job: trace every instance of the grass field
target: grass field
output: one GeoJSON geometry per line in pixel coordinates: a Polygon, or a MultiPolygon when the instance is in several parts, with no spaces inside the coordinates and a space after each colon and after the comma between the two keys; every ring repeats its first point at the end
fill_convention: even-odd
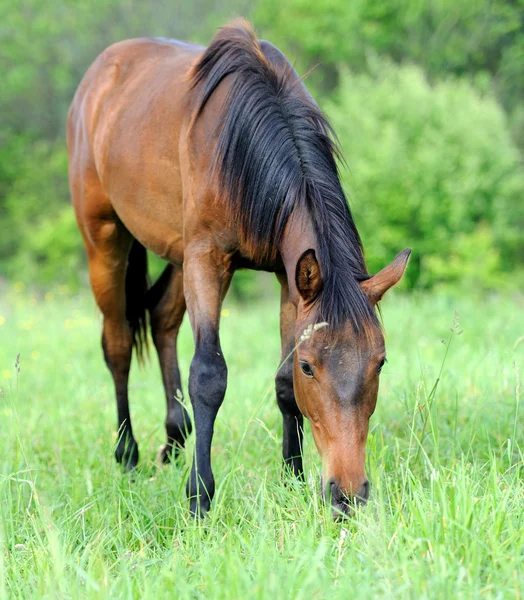
{"type": "MultiPolygon", "coordinates": [[[[141,465],[132,476],[121,475],[112,457],[116,416],[112,385],[99,345],[100,319],[88,292],[72,298],[58,291],[37,299],[17,285],[4,291],[0,304],[0,598],[9,598],[363,598],[520,598],[524,593],[524,441],[522,407],[519,415],[519,372],[524,366],[524,306],[522,298],[458,299],[425,296],[409,298],[393,291],[383,304],[389,360],[383,371],[377,411],[372,419],[367,459],[373,498],[350,522],[332,523],[319,495],[319,461],[308,427],[305,446],[307,483],[283,485],[280,474],[281,423],[272,384],[279,353],[277,301],[247,306],[227,305],[222,323],[223,348],[230,370],[227,396],[218,418],[213,449],[217,494],[210,517],[197,523],[188,516],[184,485],[191,455],[180,465],[160,469],[153,460],[163,439],[164,400],[156,357],[145,370],[133,368],[130,394],[135,431],[141,451],[141,465]]],[[[186,382],[193,341],[186,321],[179,344],[181,368],[186,382]]]]}

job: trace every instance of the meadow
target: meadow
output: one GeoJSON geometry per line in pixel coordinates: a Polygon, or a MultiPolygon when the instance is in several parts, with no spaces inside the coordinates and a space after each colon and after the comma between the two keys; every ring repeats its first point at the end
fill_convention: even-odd
{"type": "MultiPolygon", "coordinates": [[[[520,598],[524,593],[524,489],[522,408],[519,403],[524,356],[524,309],[522,296],[456,297],[442,294],[408,295],[392,291],[382,304],[387,337],[388,361],[382,372],[378,406],[371,422],[366,467],[372,486],[371,501],[350,520],[333,524],[320,496],[319,461],[308,426],[305,439],[306,483],[300,484],[281,474],[281,422],[272,387],[279,355],[278,299],[244,305],[230,301],[222,313],[222,344],[229,368],[228,392],[216,423],[213,458],[218,489],[210,515],[198,523],[190,518],[184,491],[191,451],[178,464],[163,468],[154,463],[157,449],[164,440],[165,402],[155,355],[145,369],[133,366],[130,390],[133,423],[141,454],[140,467],[131,475],[122,475],[113,459],[116,413],[112,382],[101,355],[99,315],[87,290],[73,297],[61,288],[38,296],[19,283],[1,291],[0,308],[0,598],[345,598],[520,598]]],[[[179,341],[180,363],[185,383],[192,354],[192,336],[186,319],[179,341]]]]}

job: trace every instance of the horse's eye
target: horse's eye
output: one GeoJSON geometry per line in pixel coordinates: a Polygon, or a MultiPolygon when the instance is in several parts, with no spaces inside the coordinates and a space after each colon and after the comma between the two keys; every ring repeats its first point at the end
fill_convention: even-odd
{"type": "Polygon", "coordinates": [[[380,373],[384,365],[387,361],[388,360],[384,357],[379,364],[377,368],[377,373],[380,373]]]}
{"type": "Polygon", "coordinates": [[[300,362],[300,366],[303,373],[308,377],[312,377],[314,376],[314,372],[312,367],[307,361],[301,360],[300,362]]]}

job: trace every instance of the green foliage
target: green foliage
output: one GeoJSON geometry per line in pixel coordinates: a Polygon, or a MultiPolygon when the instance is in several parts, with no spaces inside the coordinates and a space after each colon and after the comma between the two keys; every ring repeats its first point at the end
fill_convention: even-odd
{"type": "Polygon", "coordinates": [[[254,17],[261,30],[273,39],[306,69],[319,63],[319,75],[315,79],[321,89],[332,90],[335,86],[340,69],[348,66],[355,71],[365,71],[370,57],[377,54],[387,56],[399,62],[407,59],[417,63],[432,77],[440,77],[447,74],[462,75],[488,74],[495,77],[495,87],[505,107],[511,112],[521,103],[524,92],[524,76],[521,68],[524,49],[523,23],[524,19],[524,2],[503,0],[434,0],[430,2],[423,0],[324,0],[318,3],[307,0],[265,0],[258,3],[254,17]],[[326,67],[330,77],[326,78],[326,67]]]}
{"type": "MultiPolygon", "coordinates": [[[[216,422],[212,457],[218,492],[207,519],[195,523],[188,515],[185,484],[191,461],[192,441],[178,464],[162,468],[153,462],[158,446],[164,442],[165,399],[155,358],[145,369],[132,368],[130,392],[132,424],[140,446],[141,463],[132,477],[122,475],[113,459],[116,419],[114,388],[102,355],[98,314],[90,295],[58,296],[42,302],[8,288],[0,298],[0,567],[0,598],[141,598],[213,599],[264,598],[347,600],[351,596],[394,599],[475,598],[519,598],[524,593],[522,505],[524,494],[524,435],[519,401],[518,366],[522,374],[524,317],[521,303],[499,296],[479,302],[465,296],[452,302],[441,294],[403,296],[392,291],[383,302],[389,361],[382,371],[378,407],[372,418],[367,451],[367,473],[372,483],[371,502],[350,521],[333,524],[319,494],[320,461],[307,421],[304,441],[306,484],[281,477],[281,416],[275,399],[273,381],[280,350],[277,300],[248,307],[230,303],[222,327],[222,346],[229,368],[228,392],[216,422]],[[460,309],[460,329],[449,332],[455,308],[460,309]],[[20,373],[12,367],[20,352],[20,373]],[[438,376],[440,380],[434,394],[430,393],[438,376]]],[[[193,349],[191,329],[186,319],[177,345],[185,386],[193,349]]]]}
{"type": "Polygon", "coordinates": [[[0,265],[8,276],[46,284],[55,281],[79,285],[79,270],[83,253],[72,207],[63,201],[68,199],[67,174],[67,153],[61,144],[52,145],[44,141],[16,138],[17,142],[22,142],[21,146],[13,150],[18,152],[16,174],[3,199],[3,208],[7,215],[0,241],[0,265]]]}
{"type": "Polygon", "coordinates": [[[388,62],[376,61],[370,75],[344,72],[337,94],[325,106],[340,139],[350,168],[343,171],[356,220],[361,232],[372,270],[381,268],[406,246],[414,247],[413,259],[407,274],[408,284],[429,287],[439,283],[460,283],[475,289],[497,287],[500,271],[512,271],[523,258],[524,198],[524,177],[518,149],[512,140],[503,110],[491,96],[479,94],[468,82],[449,79],[431,85],[420,68],[413,66],[396,66],[388,62]]]}
{"type": "MultiPolygon", "coordinates": [[[[0,66],[4,75],[0,89],[0,275],[45,285],[56,280],[75,287],[86,278],[84,253],[69,204],[64,128],[67,110],[77,84],[96,55],[113,41],[140,35],[168,36],[207,42],[216,27],[240,13],[252,18],[261,35],[281,47],[302,74],[317,64],[307,82],[329,112],[346,150],[352,176],[345,175],[372,269],[380,267],[405,245],[412,244],[415,251],[407,282],[412,286],[462,283],[491,289],[505,284],[524,262],[522,179],[521,171],[524,123],[524,32],[524,1],[418,0],[321,0],[257,0],[233,0],[226,6],[217,0],[200,0],[175,5],[158,0],[146,3],[135,0],[22,0],[18,3],[0,0],[0,66]]],[[[233,290],[244,299],[265,293],[253,274],[241,274],[233,281],[233,290]]],[[[152,262],[155,273],[162,267],[152,262]]]]}

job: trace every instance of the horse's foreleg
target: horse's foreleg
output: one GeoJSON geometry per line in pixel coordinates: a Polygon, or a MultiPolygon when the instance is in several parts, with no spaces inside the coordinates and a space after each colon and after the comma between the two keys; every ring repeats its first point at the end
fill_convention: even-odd
{"type": "Polygon", "coordinates": [[[293,386],[293,368],[294,332],[296,316],[295,306],[290,302],[286,274],[278,275],[281,288],[280,329],[281,333],[281,365],[275,380],[277,401],[283,417],[283,457],[285,466],[289,467],[296,476],[303,477],[302,443],[303,439],[303,417],[296,403],[293,386]]]}
{"type": "Polygon", "coordinates": [[[181,268],[170,264],[166,268],[158,280],[148,292],[148,306],[151,317],[152,336],[158,354],[167,403],[166,428],[167,442],[162,448],[159,454],[160,460],[165,463],[170,462],[172,454],[176,455],[184,447],[185,441],[191,430],[191,423],[186,408],[181,404],[182,394],[182,387],[177,358],[177,337],[186,307],[183,289],[183,273],[181,268]]]}
{"type": "Polygon", "coordinates": [[[224,398],[227,382],[227,368],[220,345],[219,334],[219,319],[222,302],[230,283],[231,273],[224,268],[223,254],[211,246],[201,242],[186,247],[184,265],[184,291],[195,342],[195,353],[190,367],[189,392],[194,412],[194,419],[196,438],[195,453],[190,477],[187,484],[187,490],[191,512],[196,515],[201,515],[208,511],[215,491],[215,486],[210,457],[215,418],[224,398]]]}

